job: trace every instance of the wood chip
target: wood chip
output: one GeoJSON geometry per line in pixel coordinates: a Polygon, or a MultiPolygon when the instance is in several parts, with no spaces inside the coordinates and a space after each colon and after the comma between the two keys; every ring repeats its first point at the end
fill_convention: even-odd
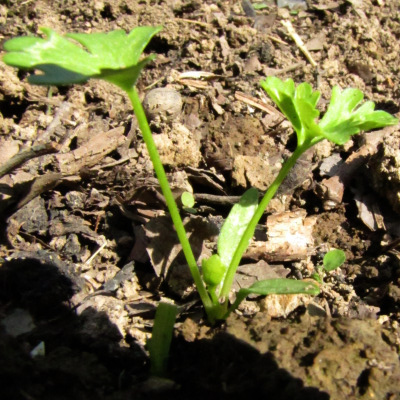
{"type": "Polygon", "coordinates": [[[199,89],[208,89],[212,87],[207,82],[198,80],[190,79],[180,79],[179,82],[180,83],[187,86],[192,87],[199,89]]]}

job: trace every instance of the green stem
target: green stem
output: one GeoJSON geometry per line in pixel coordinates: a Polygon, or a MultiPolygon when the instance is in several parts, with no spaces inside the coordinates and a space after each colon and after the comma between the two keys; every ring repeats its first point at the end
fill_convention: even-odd
{"type": "Polygon", "coordinates": [[[175,322],[178,311],[178,307],[176,305],[162,302],[160,302],[157,307],[153,325],[152,336],[148,343],[148,347],[150,359],[151,373],[152,375],[161,377],[165,375],[167,371],[167,364],[173,332],[175,322]]]}
{"type": "Polygon", "coordinates": [[[208,292],[210,295],[210,296],[215,308],[215,310],[220,307],[219,301],[218,297],[216,293],[216,287],[208,287],[208,292]]]}
{"type": "Polygon", "coordinates": [[[278,175],[270,186],[259,204],[242,237],[233,256],[224,280],[220,294],[220,298],[223,299],[227,308],[227,301],[236,271],[243,255],[248,246],[249,242],[253,236],[257,225],[270,201],[273,197],[285,178],[300,156],[308,149],[318,141],[315,140],[313,141],[307,142],[296,148],[289,159],[284,163],[278,175]]]}
{"type": "Polygon", "coordinates": [[[135,87],[126,91],[131,101],[135,114],[152,162],[158,180],[174,225],[186,259],[196,286],[206,311],[209,316],[213,314],[212,310],[213,305],[202,279],[193,253],[177,206],[171,190],[161,161],[144,111],[137,91],[135,87]]]}

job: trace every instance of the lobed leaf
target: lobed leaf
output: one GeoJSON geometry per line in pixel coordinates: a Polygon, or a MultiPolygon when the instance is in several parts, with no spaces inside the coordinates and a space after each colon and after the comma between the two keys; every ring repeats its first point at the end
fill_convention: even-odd
{"type": "Polygon", "coordinates": [[[383,111],[374,111],[375,105],[372,101],[368,101],[356,109],[363,99],[363,94],[360,90],[349,88],[342,91],[336,85],[332,90],[331,101],[327,111],[319,124],[326,138],[337,144],[343,144],[347,142],[351,136],[358,133],[363,130],[365,131],[390,125],[398,124],[398,120],[390,114],[383,111]]]}
{"type": "Polygon", "coordinates": [[[301,84],[296,88],[292,79],[288,79],[283,81],[275,77],[267,77],[265,81],[261,81],[261,85],[271,98],[277,105],[281,111],[292,124],[296,132],[299,145],[303,144],[307,138],[320,136],[321,132],[315,120],[319,115],[319,111],[315,108],[320,96],[318,91],[313,91],[311,85],[305,82],[301,84]]]}
{"type": "Polygon", "coordinates": [[[295,88],[294,82],[290,79],[283,81],[275,77],[269,77],[260,83],[264,89],[286,117],[292,124],[296,132],[299,146],[303,145],[306,141],[317,141],[325,138],[337,144],[341,145],[347,142],[351,136],[360,132],[397,124],[398,120],[387,112],[381,111],[374,111],[376,105],[369,100],[357,108],[364,96],[360,90],[351,88],[341,91],[337,85],[332,90],[331,101],[326,113],[319,123],[315,122],[320,113],[316,108],[320,95],[318,91],[313,92],[311,86],[307,83],[302,83],[295,88]]]}
{"type": "Polygon", "coordinates": [[[43,74],[30,75],[29,80],[33,84],[61,85],[84,82],[91,78],[100,78],[116,84],[123,89],[130,88],[135,84],[141,70],[153,57],[147,57],[140,61],[140,57],[144,49],[152,37],[162,28],[144,26],[135,28],[127,34],[124,30],[117,30],[106,33],[73,33],[61,36],[49,28],[43,27],[39,30],[45,34],[46,38],[34,37],[20,37],[11,39],[4,43],[4,48],[7,52],[3,57],[3,61],[7,64],[19,68],[40,70],[43,74]]]}
{"type": "Polygon", "coordinates": [[[296,109],[294,102],[294,98],[295,88],[293,80],[289,79],[285,81],[283,81],[276,77],[271,76],[260,82],[261,87],[264,89],[285,116],[292,124],[296,132],[301,132],[301,123],[300,118],[296,109]]]}

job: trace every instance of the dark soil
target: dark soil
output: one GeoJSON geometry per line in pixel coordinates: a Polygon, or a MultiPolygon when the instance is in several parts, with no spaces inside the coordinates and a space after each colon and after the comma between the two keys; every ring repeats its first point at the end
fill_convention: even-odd
{"type": "MultiPolygon", "coordinates": [[[[267,210],[238,274],[236,287],[272,274],[300,279],[309,278],[329,248],[344,249],[347,259],[343,267],[326,277],[319,296],[273,296],[245,301],[239,310],[218,326],[210,326],[205,318],[172,227],[128,99],[113,86],[98,81],[62,88],[34,87],[27,83],[26,74],[0,63],[0,168],[21,150],[45,146],[45,151],[12,169],[0,179],[1,244],[0,249],[0,397],[4,399],[75,399],[240,398],[260,395],[270,399],[400,399],[400,247],[400,133],[398,126],[358,136],[341,148],[323,142],[301,159],[267,210]],[[173,301],[180,307],[165,380],[150,376],[146,341],[150,337],[156,305],[161,300],[173,301]],[[284,220],[301,221],[301,228],[289,225],[281,250],[272,254],[271,223],[284,220]],[[301,238],[305,244],[294,250],[291,246],[301,238]]],[[[264,1],[265,8],[254,13],[249,2],[180,0],[36,1],[6,1],[0,4],[0,32],[2,41],[18,35],[36,35],[40,26],[48,26],[59,33],[128,30],[140,25],[164,25],[164,29],[151,42],[146,50],[158,56],[142,75],[137,86],[149,113],[155,139],[177,198],[184,190],[195,193],[197,215],[181,211],[198,261],[210,255],[223,219],[246,188],[253,186],[264,192],[296,144],[293,132],[258,85],[268,75],[308,82],[321,92],[320,109],[324,112],[333,86],[360,88],[378,107],[399,117],[400,79],[399,64],[400,2],[385,0],[346,1],[307,1],[303,10],[279,9],[273,0],[264,1]],[[316,66],[311,65],[281,22],[290,21],[310,52],[316,66]],[[166,88],[160,95],[149,94],[153,88],[166,88]]]]}

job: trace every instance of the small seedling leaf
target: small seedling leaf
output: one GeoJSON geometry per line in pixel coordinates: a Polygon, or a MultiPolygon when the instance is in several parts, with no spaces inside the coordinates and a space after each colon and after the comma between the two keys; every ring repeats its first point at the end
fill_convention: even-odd
{"type": "Polygon", "coordinates": [[[253,6],[254,9],[257,10],[261,10],[266,8],[269,6],[265,3],[254,3],[253,6]]]}
{"type": "Polygon", "coordinates": [[[117,30],[106,33],[73,33],[62,36],[49,28],[43,27],[39,30],[45,34],[45,38],[37,37],[19,37],[11,39],[4,43],[4,48],[7,52],[3,57],[3,61],[7,64],[19,68],[40,70],[43,74],[34,74],[29,77],[29,82],[36,84],[51,85],[63,85],[84,82],[91,78],[100,78],[116,84],[123,89],[129,89],[135,84],[141,70],[154,57],[150,56],[139,61],[144,49],[154,35],[161,30],[161,27],[150,27],[146,26],[134,28],[129,34],[122,30],[117,30]]]}
{"type": "Polygon", "coordinates": [[[271,76],[260,82],[261,87],[265,90],[281,111],[291,123],[296,131],[297,132],[301,131],[301,123],[300,118],[296,109],[294,102],[294,98],[295,88],[293,80],[291,79],[284,81],[276,77],[271,76]]]}
{"type": "Polygon", "coordinates": [[[315,280],[320,284],[324,283],[323,282],[321,275],[317,273],[315,273],[311,275],[311,278],[315,280]]]}
{"type": "Polygon", "coordinates": [[[235,251],[249,222],[253,216],[257,208],[258,202],[258,191],[252,187],[241,196],[239,203],[234,205],[231,210],[222,227],[217,243],[218,251],[222,264],[229,266],[235,251]]]}
{"type": "Polygon", "coordinates": [[[248,288],[243,288],[238,291],[235,303],[236,308],[242,300],[250,294],[265,295],[278,294],[282,295],[293,294],[306,294],[315,296],[319,294],[320,290],[317,284],[309,281],[281,278],[274,279],[270,279],[256,282],[248,288]]]}
{"type": "Polygon", "coordinates": [[[207,259],[202,259],[202,268],[203,278],[206,284],[211,287],[215,287],[220,284],[225,274],[227,266],[223,264],[218,254],[215,254],[207,259]]]}
{"type": "Polygon", "coordinates": [[[327,272],[329,272],[340,267],[345,261],[346,259],[345,253],[342,250],[338,249],[334,249],[325,254],[324,258],[323,259],[323,269],[327,272]]]}
{"type": "Polygon", "coordinates": [[[181,196],[181,200],[183,207],[190,208],[194,207],[195,201],[193,194],[189,192],[183,192],[181,196]]]}
{"type": "Polygon", "coordinates": [[[299,280],[282,278],[276,278],[256,282],[248,288],[242,289],[239,290],[249,294],[253,293],[254,294],[264,295],[277,294],[306,294],[315,295],[319,294],[319,287],[315,283],[308,281],[299,280]]]}

